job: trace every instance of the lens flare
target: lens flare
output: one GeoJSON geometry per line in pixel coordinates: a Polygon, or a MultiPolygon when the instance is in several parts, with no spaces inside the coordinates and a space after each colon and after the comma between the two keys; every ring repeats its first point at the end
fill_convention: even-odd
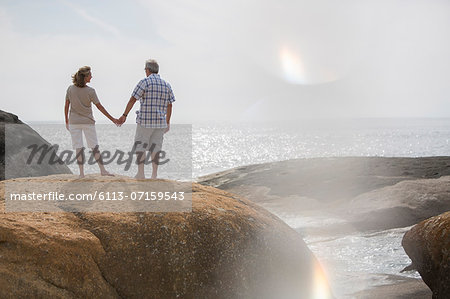
{"type": "Polygon", "coordinates": [[[282,75],[287,82],[298,85],[311,85],[327,83],[335,81],[339,79],[337,71],[331,66],[322,61],[318,61],[316,57],[308,57],[308,61],[297,52],[286,46],[282,46],[279,52],[279,58],[281,62],[282,75]]]}
{"type": "Polygon", "coordinates": [[[313,299],[328,299],[333,298],[332,294],[331,294],[327,279],[324,272],[319,263],[316,263],[314,269],[314,278],[313,299]]]}
{"type": "Polygon", "coordinates": [[[293,52],[287,47],[282,47],[280,51],[280,58],[285,79],[290,83],[295,84],[308,84],[305,70],[304,66],[301,60],[300,56],[293,52]]]}

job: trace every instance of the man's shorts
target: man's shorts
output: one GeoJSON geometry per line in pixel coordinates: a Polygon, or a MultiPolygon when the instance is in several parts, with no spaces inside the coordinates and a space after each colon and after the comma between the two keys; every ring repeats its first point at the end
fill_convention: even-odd
{"type": "Polygon", "coordinates": [[[99,145],[98,144],[97,136],[96,132],[95,125],[91,124],[70,124],[69,126],[69,130],[71,135],[72,141],[72,145],[74,149],[83,148],[84,146],[83,142],[82,133],[84,133],[88,147],[90,148],[94,148],[99,145]]]}
{"type": "Polygon", "coordinates": [[[137,123],[135,138],[135,147],[136,145],[135,152],[142,152],[147,151],[156,152],[161,151],[162,147],[163,139],[165,128],[148,128],[144,127],[137,123]]]}

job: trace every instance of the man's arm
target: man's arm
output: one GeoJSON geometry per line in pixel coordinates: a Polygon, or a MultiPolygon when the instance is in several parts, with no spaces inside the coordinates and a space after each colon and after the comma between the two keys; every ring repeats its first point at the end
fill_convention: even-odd
{"type": "Polygon", "coordinates": [[[167,106],[166,117],[167,127],[165,131],[163,132],[166,133],[170,130],[170,121],[172,113],[172,103],[169,103],[167,106]]]}
{"type": "Polygon", "coordinates": [[[119,119],[119,123],[122,124],[125,122],[128,115],[130,111],[134,105],[137,100],[137,99],[132,96],[131,96],[129,101],[128,101],[127,105],[123,114],[119,119]]]}
{"type": "Polygon", "coordinates": [[[68,125],[69,121],[68,116],[69,111],[70,101],[66,99],[65,104],[64,112],[65,116],[65,122],[67,130],[69,130],[69,123],[68,125]]]}
{"type": "Polygon", "coordinates": [[[170,125],[170,121],[172,113],[172,103],[169,103],[167,106],[166,120],[168,125],[170,125]]]}

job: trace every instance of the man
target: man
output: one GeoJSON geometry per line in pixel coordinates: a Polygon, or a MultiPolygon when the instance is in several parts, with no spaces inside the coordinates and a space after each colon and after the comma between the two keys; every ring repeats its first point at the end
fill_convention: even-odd
{"type": "Polygon", "coordinates": [[[145,155],[145,151],[151,151],[152,167],[152,179],[156,179],[159,159],[159,153],[162,149],[163,135],[170,130],[170,120],[172,112],[172,104],[175,100],[171,85],[159,77],[159,64],[154,60],[147,60],[145,66],[146,77],[139,82],[135,88],[122,116],[118,119],[121,125],[126,121],[128,114],[137,100],[140,100],[140,109],[137,113],[136,121],[137,125],[135,137],[135,144],[137,157],[138,171],[135,177],[138,179],[145,179],[144,169],[145,155]]]}

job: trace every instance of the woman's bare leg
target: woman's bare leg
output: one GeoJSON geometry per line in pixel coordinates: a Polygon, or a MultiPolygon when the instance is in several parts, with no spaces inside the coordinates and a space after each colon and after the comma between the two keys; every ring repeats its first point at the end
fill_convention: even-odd
{"type": "Polygon", "coordinates": [[[93,153],[94,153],[94,157],[99,166],[100,170],[102,176],[114,176],[114,175],[108,172],[105,168],[103,164],[103,162],[102,158],[100,154],[99,148],[97,145],[96,147],[92,149],[93,153]]]}
{"type": "Polygon", "coordinates": [[[84,173],[84,158],[85,160],[84,153],[84,148],[77,148],[76,151],[77,165],[78,163],[80,173],[79,178],[83,178],[85,176],[84,173]]]}

